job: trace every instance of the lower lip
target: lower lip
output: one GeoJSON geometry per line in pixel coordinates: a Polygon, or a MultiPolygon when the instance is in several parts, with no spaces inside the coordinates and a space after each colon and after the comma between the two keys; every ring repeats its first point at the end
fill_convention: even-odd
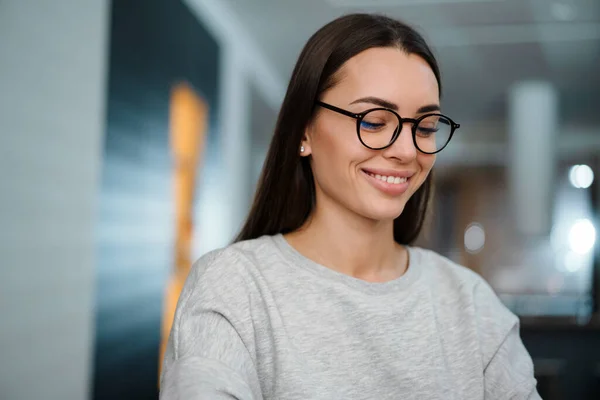
{"type": "Polygon", "coordinates": [[[408,189],[409,185],[410,179],[405,182],[397,184],[385,182],[375,177],[370,175],[363,170],[362,172],[370,184],[381,191],[389,195],[396,196],[403,194],[408,189]]]}

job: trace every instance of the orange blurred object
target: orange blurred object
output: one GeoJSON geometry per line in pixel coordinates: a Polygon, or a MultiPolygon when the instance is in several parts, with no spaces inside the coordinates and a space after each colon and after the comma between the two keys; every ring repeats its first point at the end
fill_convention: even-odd
{"type": "Polygon", "coordinates": [[[176,223],[175,238],[174,267],[168,282],[164,300],[159,367],[159,375],[179,296],[192,264],[191,255],[191,246],[194,226],[193,221],[193,206],[195,191],[197,167],[201,160],[205,145],[208,122],[208,105],[194,91],[187,83],[179,83],[173,87],[171,94],[170,111],[170,137],[171,149],[174,159],[175,225],[176,223]]]}

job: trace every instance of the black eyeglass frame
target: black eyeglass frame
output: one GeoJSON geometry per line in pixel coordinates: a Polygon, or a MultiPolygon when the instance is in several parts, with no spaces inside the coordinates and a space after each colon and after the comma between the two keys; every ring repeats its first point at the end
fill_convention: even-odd
{"type": "Polygon", "coordinates": [[[442,114],[436,113],[428,113],[423,115],[418,118],[403,118],[395,111],[391,109],[382,107],[372,108],[359,113],[354,113],[332,105],[321,101],[317,99],[316,104],[320,106],[343,115],[353,118],[357,120],[356,128],[358,138],[362,145],[372,150],[382,150],[391,146],[398,138],[402,129],[401,127],[406,123],[411,123],[412,138],[416,149],[425,154],[436,154],[443,150],[451,140],[456,129],[460,128],[460,124],[455,123],[452,119],[442,114]],[[380,110],[387,111],[392,113],[399,119],[399,125],[391,140],[386,146],[375,148],[371,147],[364,143],[360,134],[360,125],[365,116],[371,112],[380,110]],[[447,141],[442,147],[434,152],[426,152],[419,148],[416,139],[416,130],[419,123],[424,119],[431,116],[439,116],[444,118],[450,122],[451,131],[447,141]]]}

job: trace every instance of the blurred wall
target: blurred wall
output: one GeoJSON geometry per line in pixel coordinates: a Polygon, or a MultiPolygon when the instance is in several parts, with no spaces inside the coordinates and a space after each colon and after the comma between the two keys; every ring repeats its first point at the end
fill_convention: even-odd
{"type": "MultiPolygon", "coordinates": [[[[181,81],[186,82],[209,108],[208,140],[198,166],[194,204],[191,255],[194,260],[206,252],[226,245],[233,239],[247,212],[254,180],[251,166],[254,156],[250,126],[264,132],[271,130],[273,115],[269,110],[266,118],[255,120],[250,115],[255,100],[262,99],[261,107],[268,109],[280,100],[279,83],[269,68],[262,64],[260,53],[223,3],[206,1],[139,0],[127,2],[113,2],[112,8],[108,107],[98,225],[96,345],[94,367],[94,398],[156,398],[162,313],[166,286],[175,262],[175,201],[174,188],[175,160],[169,141],[169,108],[170,90],[181,81]]],[[[176,299],[172,288],[178,286],[169,284],[169,298],[176,299]]],[[[258,149],[256,154],[263,155],[265,149],[258,149]]]]}
{"type": "Polygon", "coordinates": [[[278,114],[278,109],[273,108],[264,98],[256,87],[256,85],[251,85],[250,90],[250,122],[251,176],[251,180],[252,184],[251,193],[255,192],[257,185],[274,130],[278,114]]]}
{"type": "Polygon", "coordinates": [[[0,398],[4,400],[59,399],[81,400],[88,397],[92,341],[94,273],[93,231],[104,119],[105,89],[105,63],[109,10],[108,1],[42,1],[2,0],[0,6],[0,250],[3,259],[0,268],[0,398]]]}
{"type": "MultiPolygon", "coordinates": [[[[214,190],[214,173],[219,167],[217,142],[220,130],[218,124],[219,46],[182,1],[162,0],[143,1],[114,1],[112,7],[107,122],[104,150],[98,224],[96,339],[94,369],[94,399],[147,399],[156,397],[162,318],[166,283],[175,263],[175,236],[176,222],[174,185],[175,159],[170,141],[170,101],[173,88],[184,81],[209,108],[207,149],[200,158],[195,206],[214,210],[210,204],[201,203],[205,192],[214,190]]],[[[197,218],[191,231],[198,231],[203,221],[197,218]]],[[[200,235],[194,240],[201,242],[209,239],[200,235]]]]}
{"type": "Polygon", "coordinates": [[[254,165],[263,162],[259,159],[265,154],[266,149],[254,144],[255,136],[254,129],[258,129],[259,134],[266,132],[269,139],[272,116],[269,112],[267,117],[257,123],[255,103],[259,98],[259,110],[264,105],[273,110],[278,110],[285,91],[284,82],[268,61],[262,49],[245,28],[234,7],[222,0],[182,0],[197,17],[201,24],[207,28],[220,44],[219,120],[220,124],[219,140],[220,168],[208,176],[213,180],[209,190],[204,190],[200,195],[203,209],[198,209],[197,219],[202,221],[197,235],[203,240],[196,240],[194,246],[195,254],[199,256],[210,250],[226,245],[236,236],[244,221],[252,198],[255,181],[254,165]]]}

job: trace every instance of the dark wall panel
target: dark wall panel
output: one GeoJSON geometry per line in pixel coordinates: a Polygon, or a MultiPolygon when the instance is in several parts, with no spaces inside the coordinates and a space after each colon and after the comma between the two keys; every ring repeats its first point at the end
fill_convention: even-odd
{"type": "Polygon", "coordinates": [[[169,100],[171,87],[178,81],[187,81],[210,106],[210,131],[207,144],[207,153],[213,153],[218,129],[216,124],[219,50],[217,43],[182,2],[173,0],[114,0],[112,6],[112,14],[107,119],[97,237],[96,341],[94,362],[93,395],[94,399],[149,399],[157,397],[157,387],[160,333],[164,290],[173,259],[174,211],[172,188],[172,161],[169,148],[169,100]]]}

